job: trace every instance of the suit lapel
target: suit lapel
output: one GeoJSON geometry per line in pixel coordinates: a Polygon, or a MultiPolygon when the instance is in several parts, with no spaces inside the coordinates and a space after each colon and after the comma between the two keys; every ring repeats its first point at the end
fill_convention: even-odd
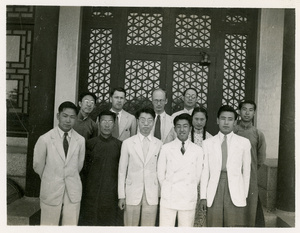
{"type": "Polygon", "coordinates": [[[52,143],[53,143],[59,155],[64,162],[65,160],[65,154],[62,143],[61,139],[62,140],[58,132],[58,129],[57,128],[53,130],[51,136],[52,143]]]}
{"type": "Polygon", "coordinates": [[[144,157],[143,152],[142,145],[138,136],[139,135],[135,135],[134,142],[134,148],[138,156],[141,160],[143,163],[144,161],[144,157]]]}
{"type": "Polygon", "coordinates": [[[164,142],[170,131],[172,127],[172,124],[170,124],[171,122],[169,120],[167,115],[165,115],[163,119],[164,131],[162,137],[163,137],[162,140],[164,142]]]}
{"type": "Polygon", "coordinates": [[[153,137],[152,140],[150,142],[148,152],[146,158],[145,165],[146,165],[154,154],[154,152],[156,148],[156,142],[153,137]]]}
{"type": "Polygon", "coordinates": [[[119,136],[122,135],[123,132],[127,124],[128,120],[128,116],[127,112],[123,110],[120,121],[119,130],[119,136]]]}
{"type": "Polygon", "coordinates": [[[213,146],[213,148],[216,161],[217,162],[216,167],[220,169],[221,169],[222,165],[222,154],[221,145],[219,141],[219,138],[218,133],[215,137],[214,135],[213,146]]]}

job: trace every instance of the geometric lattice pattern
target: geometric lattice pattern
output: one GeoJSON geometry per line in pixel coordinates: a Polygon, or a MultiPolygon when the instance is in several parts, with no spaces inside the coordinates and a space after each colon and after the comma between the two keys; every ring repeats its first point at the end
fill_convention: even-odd
{"type": "Polygon", "coordinates": [[[124,87],[126,91],[126,96],[127,102],[124,108],[131,113],[135,113],[137,109],[141,108],[143,106],[152,106],[151,101],[152,91],[160,86],[160,77],[161,63],[160,61],[140,60],[126,60],[125,69],[125,80],[124,87]]]}
{"type": "Polygon", "coordinates": [[[103,8],[99,7],[100,8],[96,7],[93,7],[92,10],[93,10],[92,13],[92,17],[107,18],[113,18],[113,14],[112,11],[107,8],[103,8]]]}
{"type": "Polygon", "coordinates": [[[11,44],[7,49],[6,76],[7,90],[6,96],[7,102],[8,112],[28,113],[29,89],[30,66],[31,60],[32,37],[33,35],[32,30],[28,29],[21,30],[20,28],[15,30],[7,30],[7,39],[11,44]],[[18,51],[13,52],[15,47],[18,51]],[[16,54],[13,56],[9,54],[16,54]]]}
{"type": "Polygon", "coordinates": [[[13,18],[17,19],[22,18],[26,19],[30,18],[33,19],[34,15],[34,6],[20,6],[16,5],[14,6],[7,6],[6,8],[7,14],[7,18],[13,19],[13,18]]]}
{"type": "Polygon", "coordinates": [[[176,24],[175,43],[175,47],[199,48],[210,48],[211,21],[211,17],[207,15],[197,16],[199,15],[193,15],[179,14],[176,18],[176,24]]]}
{"type": "Polygon", "coordinates": [[[88,85],[88,90],[96,95],[98,99],[98,102],[105,102],[109,101],[110,79],[111,74],[110,71],[111,60],[112,40],[112,29],[91,29],[90,34],[90,39],[89,62],[88,85]]]}
{"type": "Polygon", "coordinates": [[[128,17],[128,21],[127,26],[128,24],[127,37],[127,45],[152,46],[161,46],[162,40],[162,28],[163,18],[161,14],[155,13],[130,13],[128,17]]]}
{"type": "Polygon", "coordinates": [[[235,34],[225,34],[225,48],[224,69],[223,88],[223,92],[222,105],[226,104],[230,105],[237,110],[239,102],[245,99],[245,90],[246,68],[246,55],[247,39],[247,35],[235,34]]]}
{"type": "Polygon", "coordinates": [[[173,62],[173,71],[172,94],[172,111],[175,112],[179,110],[183,109],[183,100],[182,102],[183,92],[188,88],[195,88],[198,93],[198,105],[205,107],[207,107],[208,83],[208,78],[209,66],[202,66],[198,63],[178,62],[173,62]]]}
{"type": "Polygon", "coordinates": [[[239,15],[227,15],[226,18],[226,23],[247,23],[247,17],[246,17],[239,15]]]}

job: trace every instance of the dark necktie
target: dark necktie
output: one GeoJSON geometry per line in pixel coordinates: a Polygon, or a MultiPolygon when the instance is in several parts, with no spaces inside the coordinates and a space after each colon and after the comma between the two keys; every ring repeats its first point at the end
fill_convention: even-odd
{"type": "Polygon", "coordinates": [[[63,145],[64,150],[65,154],[66,158],[67,156],[69,144],[67,139],[68,133],[65,132],[64,134],[63,145]]]}
{"type": "Polygon", "coordinates": [[[157,139],[161,139],[161,126],[160,115],[157,115],[156,123],[155,126],[154,137],[159,138],[157,139]]]}
{"type": "Polygon", "coordinates": [[[116,117],[114,129],[112,135],[113,137],[118,138],[119,136],[119,118],[118,117],[119,113],[116,113],[116,117]]]}
{"type": "Polygon", "coordinates": [[[185,152],[184,144],[186,143],[182,142],[181,153],[184,154],[185,152]]]}
{"type": "Polygon", "coordinates": [[[221,145],[222,153],[222,171],[226,171],[227,155],[228,151],[227,153],[227,137],[225,134],[223,141],[221,145]]]}

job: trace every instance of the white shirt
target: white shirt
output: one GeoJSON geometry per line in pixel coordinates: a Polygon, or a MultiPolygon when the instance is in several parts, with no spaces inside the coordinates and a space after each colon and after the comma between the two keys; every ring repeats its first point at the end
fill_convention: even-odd
{"type": "Polygon", "coordinates": [[[185,107],[184,109],[179,111],[172,114],[172,117],[173,119],[177,116],[183,113],[189,113],[187,114],[192,115],[192,113],[194,109],[195,108],[193,108],[189,110],[188,111],[185,107]]]}
{"type": "MultiPolygon", "coordinates": [[[[58,132],[61,138],[62,143],[64,139],[64,134],[65,132],[58,127],[56,128],[58,128],[58,132]]],[[[72,129],[67,132],[68,134],[67,139],[69,143],[72,135],[73,129],[72,129]]]]}
{"type": "Polygon", "coordinates": [[[110,109],[110,111],[115,113],[119,115],[117,115],[118,117],[118,122],[120,125],[121,114],[122,116],[123,109],[119,112],[117,112],[112,109],[110,109]]]}

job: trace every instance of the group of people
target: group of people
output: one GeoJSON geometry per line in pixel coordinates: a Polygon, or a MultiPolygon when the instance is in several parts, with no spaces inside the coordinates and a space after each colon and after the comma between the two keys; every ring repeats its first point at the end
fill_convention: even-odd
{"type": "Polygon", "coordinates": [[[238,114],[233,107],[226,105],[220,107],[217,115],[218,133],[213,137],[206,129],[208,114],[204,107],[196,107],[198,97],[197,90],[188,87],[183,94],[184,109],[170,116],[165,111],[165,106],[168,102],[167,93],[159,88],[152,92],[152,107],[144,107],[138,110],[134,116],[123,109],[126,99],[126,91],[122,88],[114,88],[110,94],[111,109],[101,111],[96,124],[90,117],[98,98],[92,93],[83,93],[79,98],[78,107],[72,102],[63,102],[59,107],[57,115],[58,125],[38,139],[34,149],[33,168],[41,179],[40,199],[41,213],[41,225],[125,226],[129,226],[240,227],[264,226],[263,214],[258,196],[257,171],[264,162],[266,155],[266,145],[263,133],[253,126],[253,120],[256,110],[256,104],[252,101],[242,101],[239,106],[240,121],[237,122],[238,114]]]}

